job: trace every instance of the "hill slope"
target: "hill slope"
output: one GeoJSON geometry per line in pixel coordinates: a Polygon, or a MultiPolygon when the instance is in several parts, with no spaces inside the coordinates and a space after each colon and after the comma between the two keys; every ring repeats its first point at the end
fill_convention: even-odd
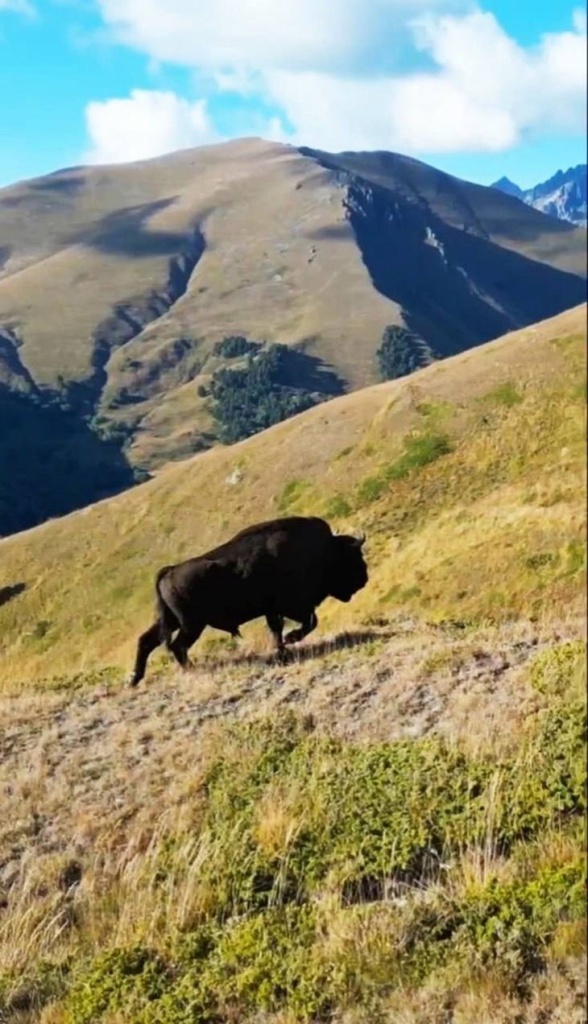
{"type": "Polygon", "coordinates": [[[93,667],[129,665],[135,637],[151,614],[154,569],[212,546],[247,523],[296,510],[326,514],[329,518],[368,530],[372,582],[349,609],[334,605],[325,608],[326,621],[353,621],[393,609],[435,616],[500,620],[527,607],[531,591],[536,615],[547,615],[577,599],[584,566],[583,550],[585,465],[583,443],[585,388],[581,383],[585,358],[585,306],[421,371],[411,377],[356,392],[302,414],[233,447],[217,448],[162,470],[155,479],[117,497],[0,542],[4,587],[21,586],[23,591],[0,607],[0,679],[11,688],[38,676],[70,674],[93,667]],[[471,559],[476,551],[477,577],[471,578],[471,559]],[[502,552],[500,569],[496,563],[496,543],[502,552]]]}
{"type": "MultiPolygon", "coordinates": [[[[461,181],[397,154],[328,154],[250,139],[187,151],[128,166],[69,169],[0,191],[0,403],[7,399],[2,385],[38,402],[62,406],[104,437],[121,445],[128,479],[133,465],[147,470],[211,444],[217,431],[203,387],[223,362],[212,354],[215,343],[232,333],[299,347],[302,383],[324,397],[371,383],[376,379],[375,353],[387,324],[404,322],[421,336],[425,357],[446,356],[577,304],[585,299],[585,232],[541,215],[506,195],[461,181]]],[[[75,504],[96,498],[91,488],[75,504]]]]}
{"type": "Polygon", "coordinates": [[[397,381],[336,399],[229,449],[216,449],[162,471],[155,480],[98,505],[0,543],[0,718],[0,1016],[10,1024],[232,1024],[308,1024],[335,1020],[344,1024],[581,1024],[585,1019],[585,523],[586,307],[581,307],[397,381]],[[284,666],[268,662],[254,626],[240,644],[213,635],[194,649],[195,671],[179,677],[164,656],[152,664],[145,684],[132,692],[121,682],[135,636],[152,614],[152,571],[163,562],[202,549],[254,518],[294,510],[325,512],[336,524],[366,527],[370,583],[347,607],[326,601],[319,629],[284,666]]]}

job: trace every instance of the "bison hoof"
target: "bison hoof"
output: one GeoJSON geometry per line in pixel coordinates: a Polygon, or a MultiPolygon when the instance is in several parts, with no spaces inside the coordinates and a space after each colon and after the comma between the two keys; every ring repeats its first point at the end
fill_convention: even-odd
{"type": "Polygon", "coordinates": [[[294,631],[284,636],[284,644],[290,646],[295,644],[299,642],[303,637],[298,631],[294,631]]]}
{"type": "Polygon", "coordinates": [[[139,683],[141,681],[140,678],[133,674],[127,678],[127,686],[130,688],[135,688],[139,683]]]}
{"type": "Polygon", "coordinates": [[[284,647],[276,649],[274,657],[276,661],[280,664],[284,664],[292,660],[293,656],[292,652],[289,651],[284,647]]]}

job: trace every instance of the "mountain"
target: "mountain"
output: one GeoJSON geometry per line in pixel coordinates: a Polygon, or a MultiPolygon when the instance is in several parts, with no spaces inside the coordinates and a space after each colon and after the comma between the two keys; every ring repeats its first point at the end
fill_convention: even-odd
{"type": "Polygon", "coordinates": [[[404,376],[343,395],[230,447],[218,447],[164,468],[152,480],[93,506],[0,541],[0,909],[0,1018],[10,1024],[150,1024],[404,1021],[408,1024],[581,1024],[585,1019],[586,544],[586,305],[404,376]],[[324,514],[339,530],[365,529],[369,584],[346,605],[329,599],[318,609],[319,627],[283,664],[270,659],[263,621],[246,625],[239,641],[208,630],[192,650],[193,672],[178,674],[162,649],[138,690],[124,685],[138,634],[152,621],[154,571],[229,537],[248,523],[287,513],[324,514]]]}
{"type": "Polygon", "coordinates": [[[268,425],[286,414],[378,380],[377,350],[387,325],[404,325],[415,339],[417,363],[443,358],[580,303],[585,297],[585,231],[542,214],[499,192],[456,179],[415,160],[391,153],[327,153],[248,138],[124,166],[68,169],[0,191],[0,417],[7,426],[0,447],[0,535],[115,493],[169,461],[268,425]],[[21,452],[15,428],[14,397],[28,432],[21,452]],[[219,421],[219,409],[230,418],[238,405],[238,423],[219,421]],[[63,459],[63,435],[69,437],[67,459],[63,459]]]}
{"type": "Polygon", "coordinates": [[[543,213],[580,226],[585,227],[587,222],[587,165],[581,164],[566,171],[558,170],[555,175],[546,181],[524,191],[505,176],[490,186],[517,198],[543,213]]]}

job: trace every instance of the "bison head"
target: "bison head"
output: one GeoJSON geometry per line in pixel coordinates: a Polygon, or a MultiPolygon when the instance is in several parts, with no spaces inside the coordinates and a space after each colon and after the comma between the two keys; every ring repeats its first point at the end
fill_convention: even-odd
{"type": "Polygon", "coordinates": [[[367,567],[362,552],[362,547],[365,542],[365,534],[358,537],[351,535],[335,535],[333,541],[333,555],[330,566],[330,584],[329,589],[331,596],[343,602],[348,602],[356,592],[363,588],[368,581],[367,567]]]}

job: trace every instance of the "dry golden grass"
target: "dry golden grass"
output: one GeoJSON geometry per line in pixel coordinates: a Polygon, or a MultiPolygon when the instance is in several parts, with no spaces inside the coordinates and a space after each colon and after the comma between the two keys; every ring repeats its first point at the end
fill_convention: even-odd
{"type": "MultiPolygon", "coordinates": [[[[581,621],[541,631],[532,623],[482,629],[460,642],[436,628],[423,629],[410,622],[398,622],[351,647],[332,644],[330,651],[308,649],[307,659],[273,668],[256,656],[248,663],[212,661],[191,674],[160,677],[138,692],[106,684],[78,693],[63,692],[3,699],[0,741],[0,794],[3,814],[0,833],[0,884],[19,895],[0,916],[0,970],[29,967],[42,955],[68,948],[69,898],[59,886],[64,867],[74,861],[83,867],[83,883],[75,901],[87,942],[100,947],[108,938],[123,944],[134,941],[171,941],[184,924],[207,910],[207,887],[198,880],[204,862],[215,863],[216,848],[195,831],[199,819],[201,766],[224,743],[224,753],[245,776],[253,752],[226,746],[225,722],[294,710],[319,722],[321,731],[351,740],[376,742],[437,734],[466,746],[474,753],[491,749],[496,756],[514,745],[541,703],[528,681],[528,661],[558,639],[573,639],[583,631],[581,621]],[[167,877],[165,894],[154,876],[166,835],[179,835],[177,872],[167,877]],[[417,673],[424,650],[449,655],[423,682],[417,673]]],[[[260,848],[287,861],[287,852],[311,810],[313,795],[307,786],[270,787],[258,807],[255,831],[260,848]]],[[[489,802],[486,847],[467,856],[452,877],[455,893],[506,872],[492,845],[493,801],[489,802]]],[[[544,850],[548,861],[565,860],[567,847],[552,844],[544,850]]],[[[500,800],[501,780],[496,777],[496,800],[500,800]]]]}
{"type": "MultiPolygon", "coordinates": [[[[478,982],[469,990],[447,996],[446,990],[421,990],[417,992],[406,992],[393,1001],[387,1013],[380,1017],[381,1024],[516,1024],[585,1024],[586,987],[582,960],[577,960],[567,969],[555,969],[533,983],[530,999],[525,1000],[505,994],[501,980],[489,977],[483,985],[478,982]]],[[[351,1017],[342,1019],[341,1024],[368,1024],[369,1017],[351,1017]]]]}
{"type": "MultiPolygon", "coordinates": [[[[203,771],[220,752],[231,766],[232,786],[246,785],[257,751],[226,732],[226,722],[281,714],[292,709],[315,720],[320,732],[362,743],[441,735],[476,754],[513,752],[545,701],[529,683],[529,663],[542,649],[582,634],[583,621],[552,623],[549,630],[531,622],[480,628],[458,638],[451,630],[405,620],[305,650],[290,666],[268,666],[260,655],[213,657],[191,674],[158,676],[139,692],[121,689],[118,683],[2,699],[0,743],[0,978],[12,977],[7,1005],[14,1007],[43,962],[83,961],[102,949],[143,945],[166,956],[209,915],[219,896],[211,881],[241,857],[240,818],[235,814],[235,834],[218,837],[203,828],[203,771]],[[420,672],[424,655],[429,660],[425,676],[420,672]]],[[[489,789],[484,843],[447,863],[443,884],[390,891],[379,910],[370,905],[345,908],[340,899],[348,868],[342,863],[317,897],[317,957],[344,964],[350,986],[381,988],[414,937],[413,917],[397,913],[409,897],[411,912],[479,891],[492,882],[507,883],[522,869],[498,854],[494,845],[494,822],[504,794],[504,781],[498,771],[489,789]]],[[[584,950],[584,938],[575,924],[561,927],[553,942],[552,965],[523,1000],[506,993],[501,979],[472,983],[471,990],[442,977],[437,985],[408,989],[380,1011],[377,1020],[440,1024],[505,1024],[516,1010],[526,1024],[580,1022],[581,989],[562,965],[574,963],[584,950]]],[[[322,820],[321,802],[307,779],[267,785],[257,806],[251,832],[262,855],[283,865],[276,877],[273,900],[280,905],[290,851],[309,819],[322,820]]],[[[564,866],[574,858],[577,843],[565,834],[550,833],[529,854],[529,871],[564,866]]],[[[10,1013],[10,1024],[73,1024],[61,1005],[10,1013]]],[[[287,1021],[289,1016],[240,1017],[249,1023],[287,1021]]],[[[366,1023],[370,1016],[342,1016],[340,1024],[366,1023]]],[[[99,1018],[104,1022],[131,1019],[114,1011],[99,1018]]]]}

